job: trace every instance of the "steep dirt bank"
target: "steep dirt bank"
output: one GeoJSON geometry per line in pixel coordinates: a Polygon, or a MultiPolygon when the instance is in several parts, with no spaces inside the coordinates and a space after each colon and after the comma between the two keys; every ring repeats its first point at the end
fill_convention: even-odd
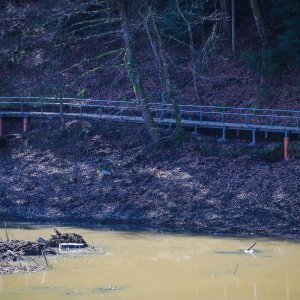
{"type": "Polygon", "coordinates": [[[32,123],[32,130],[28,135],[10,140],[7,148],[0,149],[0,220],[63,221],[114,224],[142,225],[148,228],[158,226],[167,226],[175,229],[182,228],[206,234],[254,235],[300,239],[300,160],[295,159],[285,162],[268,163],[257,156],[261,147],[253,148],[244,143],[220,143],[216,140],[199,137],[190,138],[181,145],[168,145],[155,149],[144,146],[143,140],[145,136],[143,130],[132,125],[85,122],[71,122],[60,128],[54,120],[47,123],[32,123]]]}

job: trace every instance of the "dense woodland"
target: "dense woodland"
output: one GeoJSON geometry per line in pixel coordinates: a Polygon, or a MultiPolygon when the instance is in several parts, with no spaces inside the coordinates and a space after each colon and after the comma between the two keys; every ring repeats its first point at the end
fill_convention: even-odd
{"type": "MultiPolygon", "coordinates": [[[[21,0],[3,0],[0,5],[0,91],[2,95],[15,95],[64,96],[86,98],[90,97],[108,99],[128,100],[137,99],[142,106],[150,135],[156,139],[148,103],[152,101],[171,103],[176,114],[179,103],[194,103],[206,105],[228,105],[262,107],[299,108],[300,20],[300,4],[298,0],[246,0],[242,1],[228,0],[115,0],[110,1],[100,0],[83,1],[75,0],[58,1],[54,0],[29,1],[21,0]]],[[[177,113],[177,133],[181,131],[180,117],[177,113]]]]}

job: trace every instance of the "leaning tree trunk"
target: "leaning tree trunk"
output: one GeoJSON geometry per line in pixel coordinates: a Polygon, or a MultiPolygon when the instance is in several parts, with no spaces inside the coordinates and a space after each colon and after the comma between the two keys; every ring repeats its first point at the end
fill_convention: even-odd
{"type": "MultiPolygon", "coordinates": [[[[176,125],[176,133],[177,137],[181,137],[183,134],[183,130],[181,120],[180,112],[180,108],[174,94],[172,87],[170,75],[170,70],[168,62],[166,56],[166,52],[164,43],[161,37],[160,31],[157,22],[156,17],[153,13],[152,9],[148,6],[151,21],[157,41],[158,47],[158,51],[154,51],[154,55],[157,56],[157,60],[159,61],[159,65],[161,69],[160,72],[162,75],[164,85],[164,89],[166,94],[167,100],[171,102],[174,113],[176,125]]],[[[148,34],[148,35],[151,40],[152,36],[148,34]]],[[[153,40],[152,42],[153,46],[154,44],[153,40]]]]}
{"type": "Polygon", "coordinates": [[[192,66],[192,72],[194,89],[196,93],[197,99],[199,102],[201,99],[200,94],[197,82],[197,69],[196,52],[194,46],[194,41],[192,29],[190,23],[184,15],[180,8],[179,1],[177,0],[175,0],[177,8],[177,10],[180,16],[186,24],[188,32],[189,38],[189,44],[190,54],[192,66]]]}
{"type": "Polygon", "coordinates": [[[231,34],[232,48],[232,52],[235,52],[235,21],[236,17],[235,8],[235,0],[231,0],[231,34]]]}
{"type": "Polygon", "coordinates": [[[143,112],[143,117],[148,131],[151,137],[153,143],[158,143],[158,135],[155,127],[155,123],[152,115],[150,105],[142,82],[137,68],[135,60],[135,56],[133,47],[131,30],[129,22],[128,11],[128,6],[129,0],[119,0],[119,4],[122,23],[123,38],[125,46],[126,51],[125,56],[125,63],[130,81],[137,99],[140,104],[141,104],[143,112]]]}
{"type": "Polygon", "coordinates": [[[249,0],[256,25],[259,36],[262,44],[261,55],[261,76],[260,81],[262,86],[264,83],[264,74],[266,70],[267,66],[266,53],[266,49],[268,45],[268,40],[264,23],[261,11],[257,0],[249,0]]]}
{"type": "Polygon", "coordinates": [[[258,33],[261,40],[262,44],[264,48],[267,47],[268,43],[268,41],[267,37],[264,23],[261,11],[257,0],[250,0],[250,3],[252,11],[255,21],[258,33]]]}

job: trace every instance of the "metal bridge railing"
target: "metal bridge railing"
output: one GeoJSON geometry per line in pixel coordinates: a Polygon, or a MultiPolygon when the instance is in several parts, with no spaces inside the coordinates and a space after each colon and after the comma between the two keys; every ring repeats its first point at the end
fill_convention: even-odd
{"type": "MultiPolygon", "coordinates": [[[[33,113],[43,115],[49,114],[66,115],[71,115],[74,117],[81,117],[89,115],[112,115],[121,119],[125,117],[142,117],[142,110],[140,104],[136,101],[115,101],[99,99],[85,99],[69,98],[47,97],[0,97],[0,115],[6,115],[10,113],[29,114],[33,113]]],[[[215,106],[183,105],[179,105],[182,120],[193,122],[197,122],[201,125],[205,122],[213,122],[226,125],[231,124],[237,124],[244,127],[259,126],[281,127],[288,128],[295,128],[300,131],[300,110],[284,110],[264,109],[215,106]]],[[[174,112],[171,104],[167,103],[152,102],[150,107],[155,117],[161,121],[169,119],[174,119],[174,112]]]]}

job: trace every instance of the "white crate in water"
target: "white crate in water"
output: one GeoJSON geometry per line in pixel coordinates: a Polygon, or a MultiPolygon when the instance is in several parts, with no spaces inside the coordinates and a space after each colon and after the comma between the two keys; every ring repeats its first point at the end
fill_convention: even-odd
{"type": "Polygon", "coordinates": [[[59,250],[71,250],[71,249],[73,250],[80,249],[84,248],[85,245],[82,243],[60,243],[59,246],[59,250]]]}

